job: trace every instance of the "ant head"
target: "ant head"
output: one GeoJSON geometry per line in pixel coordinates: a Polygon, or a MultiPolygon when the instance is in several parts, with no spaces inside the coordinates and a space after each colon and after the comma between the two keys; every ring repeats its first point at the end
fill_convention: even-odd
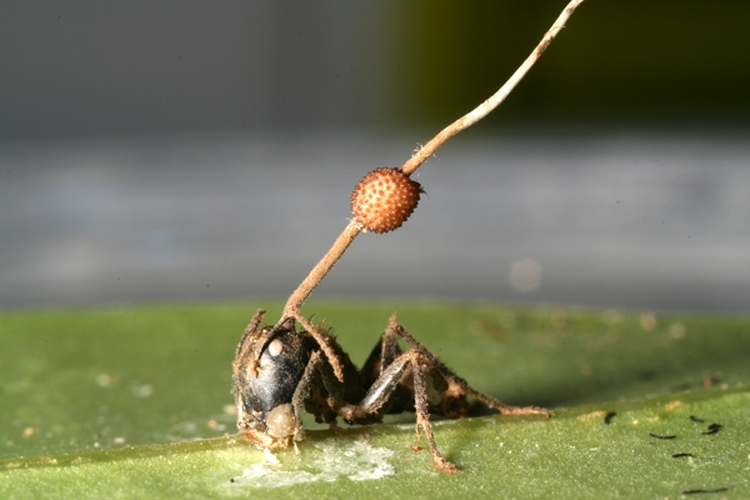
{"type": "Polygon", "coordinates": [[[297,427],[292,402],[295,391],[302,377],[311,352],[311,339],[303,333],[296,332],[294,319],[291,318],[275,326],[258,327],[263,316],[260,310],[241,341],[233,364],[234,374],[234,392],[238,415],[238,426],[248,437],[262,446],[271,447],[285,447],[289,445],[297,427]]]}

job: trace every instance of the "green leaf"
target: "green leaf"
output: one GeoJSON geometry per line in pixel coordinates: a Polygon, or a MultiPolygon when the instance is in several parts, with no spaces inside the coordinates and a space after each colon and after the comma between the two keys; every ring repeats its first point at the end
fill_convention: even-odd
{"type": "Polygon", "coordinates": [[[230,367],[237,341],[258,306],[267,308],[272,323],[282,304],[156,306],[84,311],[25,311],[0,313],[0,498],[186,498],[245,497],[270,492],[277,498],[408,497],[474,496],[584,498],[589,497],[676,498],[688,490],[719,490],[709,498],[750,497],[750,395],[746,355],[750,350],[750,320],[741,317],[638,314],[619,312],[422,303],[315,303],[306,306],[317,320],[326,319],[356,363],[362,363],[382,332],[391,313],[398,310],[399,322],[473,386],[510,404],[537,404],[555,408],[555,419],[489,416],[434,422],[439,449],[463,470],[455,475],[439,474],[432,466],[429,451],[411,451],[416,439],[413,414],[389,417],[388,424],[332,430],[310,430],[297,449],[265,453],[235,434],[230,367]]]}

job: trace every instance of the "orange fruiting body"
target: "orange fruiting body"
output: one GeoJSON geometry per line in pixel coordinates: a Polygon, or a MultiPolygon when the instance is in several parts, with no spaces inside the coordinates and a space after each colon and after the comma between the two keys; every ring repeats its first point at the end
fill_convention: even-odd
{"type": "Polygon", "coordinates": [[[351,198],[352,213],[366,231],[378,233],[385,233],[399,228],[410,216],[418,204],[422,190],[421,185],[404,174],[397,168],[382,167],[368,173],[356,186],[351,198]]]}

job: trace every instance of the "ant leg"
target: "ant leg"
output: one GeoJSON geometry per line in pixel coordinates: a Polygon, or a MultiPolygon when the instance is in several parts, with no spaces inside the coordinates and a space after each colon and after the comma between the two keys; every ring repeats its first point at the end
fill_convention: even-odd
{"type": "Polygon", "coordinates": [[[411,373],[414,384],[414,405],[417,416],[416,430],[417,440],[414,450],[419,450],[419,442],[421,437],[420,426],[426,435],[433,458],[434,463],[440,471],[452,473],[458,471],[457,467],[443,457],[438,448],[435,439],[432,425],[429,419],[429,405],[424,375],[420,367],[420,360],[424,358],[421,352],[414,350],[400,355],[384,369],[381,375],[371,387],[363,400],[359,404],[360,409],[369,414],[375,413],[391,398],[403,377],[411,373]]]}
{"type": "Polygon", "coordinates": [[[411,356],[411,368],[413,373],[415,406],[417,417],[416,434],[417,432],[417,442],[414,449],[418,451],[420,438],[419,425],[423,429],[428,441],[434,464],[441,472],[452,473],[458,472],[457,466],[444,458],[438,449],[435,439],[432,425],[429,419],[428,406],[428,400],[424,377],[418,359],[422,353],[410,352],[411,356]]]}
{"type": "Polygon", "coordinates": [[[393,395],[402,379],[410,367],[410,363],[413,356],[411,352],[399,355],[395,360],[385,367],[375,381],[371,385],[366,394],[358,405],[365,413],[372,414],[378,412],[381,408],[393,395]]]}
{"type": "Polygon", "coordinates": [[[235,360],[233,364],[235,372],[239,371],[252,373],[256,377],[258,374],[258,358],[257,345],[264,335],[264,329],[259,327],[265,316],[265,311],[259,308],[242,336],[235,353],[235,360]]]}
{"type": "MultiPolygon", "coordinates": [[[[333,348],[334,341],[331,336],[324,332],[320,331],[300,313],[294,309],[291,317],[295,318],[302,326],[316,341],[319,345],[321,349],[328,359],[330,364],[333,369],[335,376],[339,382],[344,382],[344,368],[337,355],[334,346],[333,348]]],[[[283,323],[283,318],[279,323],[283,323]]]]}
{"type": "Polygon", "coordinates": [[[381,372],[385,370],[385,368],[391,365],[402,352],[398,345],[396,336],[391,329],[386,329],[381,338],[381,372]]]}
{"type": "Polygon", "coordinates": [[[505,404],[490,396],[475,390],[466,384],[465,389],[468,394],[490,407],[500,412],[500,414],[507,416],[520,416],[536,414],[542,415],[547,418],[552,418],[553,412],[546,408],[531,405],[529,406],[513,406],[505,404]]]}
{"type": "MultiPolygon", "coordinates": [[[[319,351],[314,351],[294,396],[296,402],[295,407],[304,408],[315,415],[317,422],[335,423],[336,417],[340,416],[348,423],[355,423],[364,425],[380,421],[382,417],[377,413],[363,408],[361,404],[355,404],[350,401],[359,401],[364,391],[359,386],[359,382],[356,371],[349,370],[345,373],[353,374],[354,379],[347,379],[344,383],[340,382],[335,373],[335,367],[326,356],[319,351]]],[[[339,361],[340,365],[351,364],[347,358],[339,361]]]]}
{"type": "Polygon", "coordinates": [[[409,334],[401,325],[396,323],[394,314],[389,321],[388,329],[394,335],[400,336],[410,345],[412,349],[420,353],[430,365],[441,374],[452,388],[450,392],[463,393],[470,395],[488,406],[497,410],[502,414],[515,416],[535,414],[541,414],[548,418],[552,418],[552,412],[548,409],[535,406],[530,406],[520,407],[507,405],[492,397],[474,389],[463,379],[457,375],[436,357],[425,348],[422,344],[409,334]]]}
{"type": "Polygon", "coordinates": [[[304,439],[304,431],[302,425],[302,412],[304,409],[305,401],[311,398],[311,392],[310,388],[313,375],[318,368],[321,362],[320,353],[316,351],[312,353],[309,361],[305,368],[303,375],[294,392],[292,399],[292,403],[295,421],[295,428],[294,441],[300,441],[304,439]]]}
{"type": "Polygon", "coordinates": [[[397,342],[397,338],[394,332],[390,329],[386,329],[373,349],[359,372],[361,381],[365,387],[370,387],[377,381],[402,352],[397,342]]]}

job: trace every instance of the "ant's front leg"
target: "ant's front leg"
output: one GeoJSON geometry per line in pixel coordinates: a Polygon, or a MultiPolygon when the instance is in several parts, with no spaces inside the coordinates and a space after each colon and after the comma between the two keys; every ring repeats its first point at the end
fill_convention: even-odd
{"type": "MultiPolygon", "coordinates": [[[[303,375],[294,392],[292,399],[292,404],[295,423],[294,441],[300,441],[304,439],[304,432],[302,424],[302,410],[305,409],[306,401],[312,401],[314,400],[311,388],[313,378],[315,373],[319,370],[319,366],[321,362],[320,356],[320,352],[314,351],[311,355],[309,361],[304,370],[303,375]]],[[[318,417],[318,413],[311,411],[313,413],[318,417]]]]}
{"type": "MultiPolygon", "coordinates": [[[[368,424],[381,421],[380,414],[368,412],[360,405],[352,402],[360,401],[365,393],[358,374],[347,357],[340,356],[337,361],[348,369],[343,372],[347,375],[342,382],[337,377],[335,373],[335,367],[322,351],[314,351],[294,394],[293,403],[296,414],[301,413],[302,408],[313,414],[317,422],[335,424],[337,416],[341,416],[347,423],[368,424]]],[[[298,436],[302,436],[300,427],[298,436]]]]}

